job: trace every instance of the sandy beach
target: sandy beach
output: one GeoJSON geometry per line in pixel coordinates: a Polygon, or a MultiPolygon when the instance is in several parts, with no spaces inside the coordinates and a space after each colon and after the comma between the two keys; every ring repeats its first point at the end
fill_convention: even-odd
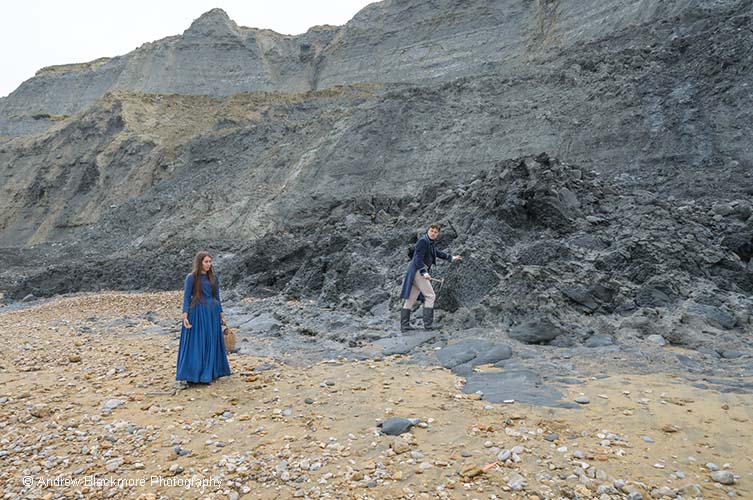
{"type": "Polygon", "coordinates": [[[103,293],[51,299],[0,311],[0,337],[4,346],[0,371],[0,467],[5,478],[4,498],[263,498],[457,498],[480,499],[507,498],[746,498],[753,492],[753,396],[694,387],[673,376],[610,373],[569,389],[567,399],[586,398],[578,409],[556,409],[516,403],[490,404],[476,395],[462,393],[463,379],[440,367],[419,366],[406,357],[394,356],[373,360],[332,359],[306,366],[305,359],[289,365],[283,352],[276,359],[230,354],[231,376],[209,385],[177,390],[174,378],[180,311],[180,292],[151,294],[103,293]],[[375,424],[391,417],[418,418],[421,422],[399,437],[381,435],[375,424]],[[176,323],[173,333],[162,333],[170,321],[176,323]]]}

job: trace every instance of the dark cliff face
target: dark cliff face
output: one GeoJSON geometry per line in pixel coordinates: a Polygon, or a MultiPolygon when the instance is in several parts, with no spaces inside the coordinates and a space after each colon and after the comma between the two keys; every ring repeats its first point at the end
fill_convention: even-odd
{"type": "Polygon", "coordinates": [[[638,3],[615,0],[589,1],[568,0],[524,2],[508,0],[491,1],[444,0],[385,1],[368,5],[343,27],[320,27],[298,36],[284,36],[271,31],[240,27],[218,8],[201,15],[183,34],[148,43],[125,55],[85,63],[45,68],[0,103],[0,136],[34,133],[55,122],[44,117],[72,116],[109,91],[133,91],[155,93],[174,93],[220,97],[248,91],[295,91],[320,90],[343,84],[378,83],[417,83],[449,81],[461,77],[491,73],[514,78],[526,65],[544,60],[557,52],[602,40],[610,44],[624,34],[636,43],[633,50],[644,51],[647,45],[662,43],[672,36],[680,46],[687,35],[693,36],[706,20],[723,29],[725,19],[746,13],[744,0],[719,2],[710,7],[695,0],[650,1],[638,3]],[[642,30],[658,39],[636,37],[642,30]]]}
{"type": "Polygon", "coordinates": [[[585,2],[441,2],[387,1],[370,5],[343,27],[320,27],[295,37],[238,26],[218,9],[203,15],[182,35],[147,44],[127,55],[69,67],[44,69],[0,104],[0,190],[0,237],[3,289],[12,298],[106,288],[176,288],[193,251],[206,247],[217,253],[228,285],[245,294],[263,293],[314,298],[360,315],[384,314],[394,305],[406,248],[425,224],[437,219],[451,226],[445,243],[475,256],[446,289],[440,306],[455,312],[459,325],[492,324],[538,311],[569,318],[705,300],[697,290],[713,290],[725,311],[743,306],[739,297],[751,291],[750,239],[751,149],[752,28],[749,2],[585,2]],[[132,259],[142,262],[142,272],[133,272],[132,259]]]}
{"type": "MultiPolygon", "coordinates": [[[[664,2],[610,12],[601,3],[588,12],[583,3],[443,2],[438,5],[416,2],[384,2],[370,5],[342,28],[317,28],[295,38],[238,26],[217,8],[197,19],[183,35],[144,45],[129,55],[65,70],[46,69],[28,83],[30,100],[65,103],[65,95],[33,89],[46,79],[77,78],[92,93],[109,69],[122,64],[116,86],[129,89],[106,96],[69,119],[36,117],[54,125],[46,133],[6,140],[0,152],[3,190],[0,242],[28,244],[68,238],[105,221],[113,211],[133,203],[135,210],[144,210],[146,200],[176,199],[169,214],[150,212],[136,218],[148,233],[169,225],[198,238],[201,231],[191,215],[181,223],[172,219],[192,204],[183,194],[190,179],[231,200],[244,200],[238,211],[249,221],[239,224],[216,214],[208,223],[230,238],[247,238],[315,204],[333,203],[366,193],[411,196],[430,180],[462,182],[504,158],[544,152],[623,181],[681,196],[744,197],[750,188],[752,134],[749,126],[753,83],[751,18],[742,2],[721,2],[706,10],[690,2],[676,2],[676,10],[667,10],[664,2]],[[336,61],[343,77],[368,82],[350,87],[334,87],[327,61],[336,61]],[[412,41],[419,45],[437,42],[431,56],[395,55],[412,41]],[[229,94],[241,83],[258,90],[282,88],[283,93],[253,93],[213,98],[193,94],[229,94]],[[313,78],[324,91],[303,93],[313,78]],[[301,68],[317,69],[304,77],[291,76],[301,68]],[[224,85],[223,91],[211,92],[203,85],[224,85]],[[151,95],[162,87],[178,95],[151,95]],[[505,63],[491,63],[495,57],[510,59],[505,63]]],[[[27,92],[24,86],[1,103],[9,110],[27,92]]],[[[63,110],[71,114],[83,101],[63,110]]]]}

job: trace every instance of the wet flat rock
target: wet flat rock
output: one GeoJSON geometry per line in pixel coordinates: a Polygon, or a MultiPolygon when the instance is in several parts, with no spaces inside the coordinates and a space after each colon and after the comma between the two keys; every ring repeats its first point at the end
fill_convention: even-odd
{"type": "Polygon", "coordinates": [[[468,374],[474,366],[488,364],[492,364],[511,358],[513,353],[511,347],[507,345],[479,339],[467,339],[447,346],[437,352],[436,356],[440,363],[446,368],[452,369],[456,373],[463,375],[468,374]]]}
{"type": "Polygon", "coordinates": [[[407,354],[417,347],[436,338],[436,334],[428,331],[418,331],[418,332],[403,336],[386,338],[377,340],[375,343],[383,348],[383,355],[407,354]]]}
{"type": "Polygon", "coordinates": [[[575,408],[579,406],[562,400],[563,396],[561,392],[552,386],[546,385],[538,374],[530,370],[520,369],[489,373],[472,373],[467,379],[464,389],[464,393],[472,393],[481,392],[485,400],[494,403],[500,403],[511,400],[522,403],[563,408],[575,408]]]}

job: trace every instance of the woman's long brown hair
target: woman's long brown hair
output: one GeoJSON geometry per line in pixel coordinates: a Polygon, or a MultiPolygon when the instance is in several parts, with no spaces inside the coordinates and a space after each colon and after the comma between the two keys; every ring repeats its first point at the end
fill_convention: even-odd
{"type": "MultiPolygon", "coordinates": [[[[212,256],[207,252],[201,251],[196,254],[194,260],[192,273],[194,278],[192,299],[190,307],[192,307],[200,301],[202,297],[201,275],[202,267],[202,263],[205,257],[212,256]]],[[[210,267],[209,271],[206,273],[211,285],[212,293],[213,298],[217,295],[216,284],[213,273],[213,267],[210,267]]]]}

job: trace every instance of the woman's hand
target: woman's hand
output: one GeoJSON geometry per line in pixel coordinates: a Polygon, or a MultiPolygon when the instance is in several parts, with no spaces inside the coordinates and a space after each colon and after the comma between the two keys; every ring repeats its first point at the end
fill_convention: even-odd
{"type": "Polygon", "coordinates": [[[187,329],[191,329],[192,327],[188,320],[188,316],[187,313],[183,313],[183,326],[187,329]]]}
{"type": "Polygon", "coordinates": [[[223,326],[227,326],[227,324],[226,320],[224,316],[224,312],[222,312],[220,313],[221,319],[221,323],[223,326]]]}

